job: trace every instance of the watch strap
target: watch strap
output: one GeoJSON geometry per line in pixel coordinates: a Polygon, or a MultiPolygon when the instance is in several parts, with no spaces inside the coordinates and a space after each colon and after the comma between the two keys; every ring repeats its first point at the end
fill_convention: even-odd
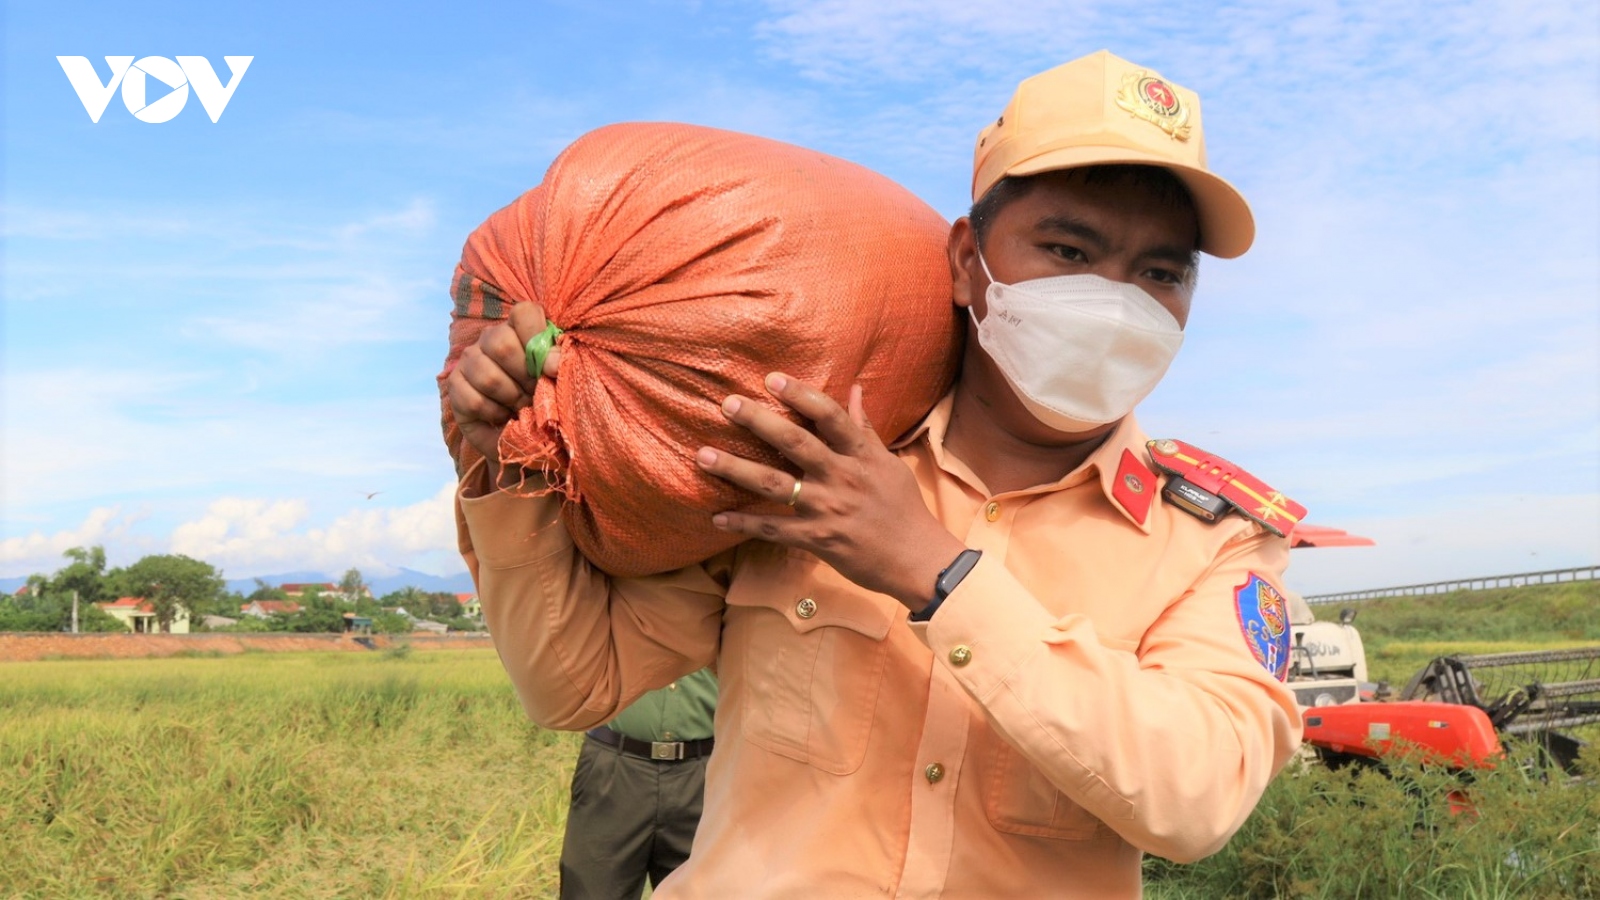
{"type": "Polygon", "coordinates": [[[948,565],[941,571],[936,581],[933,600],[921,610],[909,616],[911,622],[926,622],[930,620],[944,601],[956,588],[981,558],[982,552],[970,548],[964,550],[948,565]]]}

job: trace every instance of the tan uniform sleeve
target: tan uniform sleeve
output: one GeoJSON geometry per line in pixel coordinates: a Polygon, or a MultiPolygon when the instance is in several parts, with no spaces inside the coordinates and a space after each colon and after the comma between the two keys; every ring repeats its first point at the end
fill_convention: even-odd
{"type": "Polygon", "coordinates": [[[1301,721],[1292,692],[1255,660],[1241,632],[1233,597],[1253,572],[1277,587],[1287,563],[1288,541],[1265,534],[1248,533],[1225,546],[1203,575],[1149,627],[1136,653],[1102,645],[1089,619],[1077,613],[1054,619],[1008,571],[1001,560],[985,556],[944,603],[925,634],[938,663],[946,666],[985,710],[994,727],[1062,792],[1140,849],[1183,863],[1218,851],[1246,819],[1268,783],[1299,745],[1301,721]]]}
{"type": "Polygon", "coordinates": [[[543,727],[580,731],[608,721],[642,694],[712,664],[717,651],[725,593],[726,559],[648,578],[614,579],[596,569],[579,553],[559,519],[557,497],[531,497],[490,490],[481,460],[464,474],[455,504],[459,548],[475,580],[483,615],[501,659],[529,716],[543,727]]]}

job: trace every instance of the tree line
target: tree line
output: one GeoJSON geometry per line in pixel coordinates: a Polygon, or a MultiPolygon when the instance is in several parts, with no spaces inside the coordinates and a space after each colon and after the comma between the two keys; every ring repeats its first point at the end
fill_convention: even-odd
{"type": "Polygon", "coordinates": [[[186,613],[194,630],[202,630],[205,616],[220,616],[239,620],[235,624],[212,630],[236,631],[337,632],[345,630],[345,612],[371,619],[374,632],[401,633],[413,631],[415,618],[439,622],[454,630],[480,630],[478,621],[466,618],[455,594],[444,592],[426,592],[410,586],[373,599],[359,569],[349,568],[333,591],[312,588],[293,600],[301,607],[297,612],[269,615],[265,620],[241,615],[241,608],[254,601],[290,600],[286,592],[259,579],[249,595],[227,590],[222,573],[211,564],[180,554],[150,554],[125,567],[109,568],[103,545],[65,550],[66,564],[52,574],[32,574],[18,593],[0,596],[0,631],[70,631],[74,594],[78,604],[78,630],[85,632],[124,632],[127,626],[96,605],[123,597],[139,597],[149,602],[160,631],[167,633],[180,610],[186,613]]]}

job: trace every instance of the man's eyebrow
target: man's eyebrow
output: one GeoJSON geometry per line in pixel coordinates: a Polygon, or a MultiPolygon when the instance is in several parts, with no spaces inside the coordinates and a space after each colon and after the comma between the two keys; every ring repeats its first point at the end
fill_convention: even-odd
{"type": "MultiPolygon", "coordinates": [[[[1068,235],[1090,243],[1101,249],[1107,246],[1107,240],[1101,232],[1082,220],[1067,215],[1048,215],[1035,222],[1036,230],[1068,235]]],[[[1197,253],[1193,248],[1169,244],[1164,244],[1144,250],[1139,256],[1144,259],[1167,262],[1188,269],[1196,268],[1198,263],[1197,253]]]]}
{"type": "Polygon", "coordinates": [[[1147,250],[1140,254],[1140,258],[1161,261],[1165,261],[1186,268],[1193,268],[1197,266],[1197,252],[1191,248],[1167,244],[1154,247],[1147,250]]]}
{"type": "MultiPolygon", "coordinates": [[[[1093,244],[1096,250],[1104,250],[1107,244],[1106,235],[1081,219],[1070,216],[1044,216],[1034,224],[1035,231],[1049,231],[1070,236],[1093,244]]],[[[1198,260],[1193,247],[1182,247],[1176,243],[1163,243],[1141,253],[1142,258],[1151,259],[1186,267],[1194,267],[1198,260]]]]}
{"type": "Polygon", "coordinates": [[[1078,238],[1094,244],[1099,248],[1103,248],[1108,244],[1105,235],[1080,219],[1064,215],[1048,215],[1038,220],[1034,226],[1036,230],[1060,233],[1078,238]]]}

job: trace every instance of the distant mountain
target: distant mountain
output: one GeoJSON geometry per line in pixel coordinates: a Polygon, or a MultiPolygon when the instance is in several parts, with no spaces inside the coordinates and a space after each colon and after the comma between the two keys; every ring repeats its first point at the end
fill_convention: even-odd
{"type": "MultiPolygon", "coordinates": [[[[330,577],[324,573],[311,571],[297,571],[286,573],[261,576],[261,580],[274,587],[287,583],[321,583],[328,582],[337,583],[338,577],[330,577]]],[[[256,578],[245,578],[243,579],[230,579],[226,581],[226,589],[247,596],[256,590],[256,578]]]]}
{"type": "Polygon", "coordinates": [[[469,573],[462,572],[452,576],[439,576],[402,568],[393,576],[368,578],[368,584],[374,596],[380,596],[412,585],[423,591],[438,591],[456,593],[470,593],[476,590],[469,573]]]}
{"type": "MultiPolygon", "coordinates": [[[[388,576],[366,578],[373,596],[378,597],[409,586],[430,592],[470,593],[475,590],[470,575],[464,572],[451,576],[442,576],[401,568],[396,574],[388,576]]],[[[298,571],[287,573],[260,576],[261,580],[275,587],[287,583],[337,583],[341,576],[311,571],[298,571]]],[[[227,580],[227,589],[247,596],[256,589],[256,578],[227,580]]],[[[15,579],[19,587],[26,579],[15,579]]]]}

